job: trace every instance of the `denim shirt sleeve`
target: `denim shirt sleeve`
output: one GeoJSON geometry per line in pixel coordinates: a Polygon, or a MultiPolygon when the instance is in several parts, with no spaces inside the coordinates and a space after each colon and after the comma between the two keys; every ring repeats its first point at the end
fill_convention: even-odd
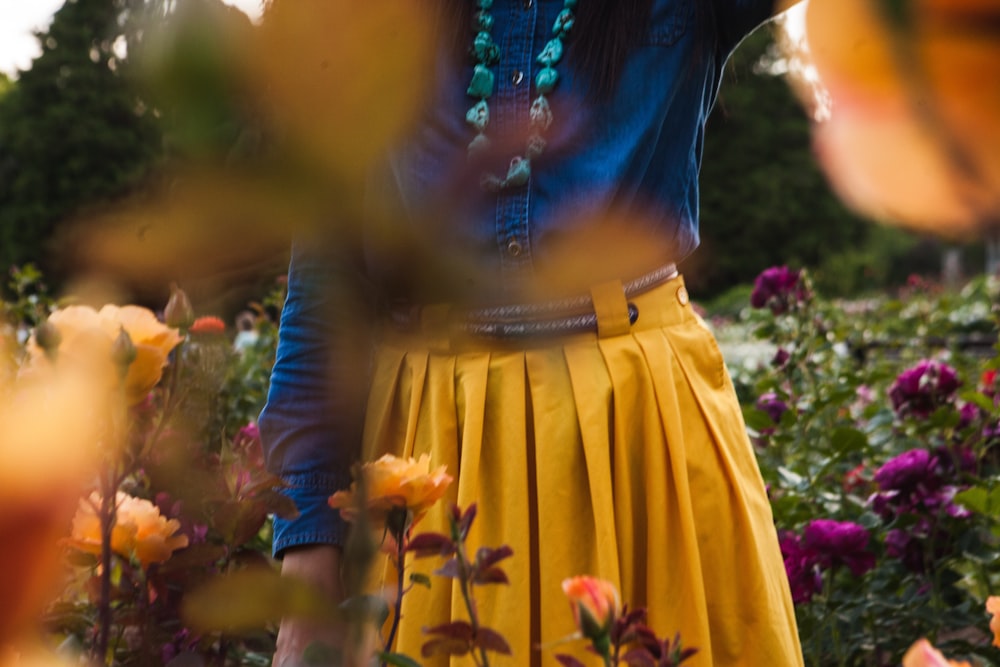
{"type": "Polygon", "coordinates": [[[293,521],[275,517],[273,551],[279,558],[288,547],[318,544],[343,545],[347,529],[336,511],[327,505],[329,495],[350,485],[350,469],[359,457],[364,394],[367,390],[369,305],[360,274],[351,260],[337,257],[335,253],[320,252],[316,242],[301,240],[294,245],[288,275],[288,293],[281,317],[278,346],[267,402],[258,422],[269,469],[288,485],[283,491],[294,501],[300,513],[293,521]]]}

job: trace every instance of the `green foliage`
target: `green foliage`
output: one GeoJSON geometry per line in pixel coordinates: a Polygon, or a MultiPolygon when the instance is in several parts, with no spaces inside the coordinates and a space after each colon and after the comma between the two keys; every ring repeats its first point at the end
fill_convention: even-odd
{"type": "Polygon", "coordinates": [[[42,249],[60,220],[83,211],[84,207],[110,201],[136,185],[159,154],[159,137],[155,120],[129,86],[127,63],[115,52],[122,33],[119,23],[125,9],[123,0],[78,0],[67,3],[56,13],[48,32],[39,35],[43,52],[19,78],[15,87],[0,98],[0,264],[6,265],[38,260],[50,275],[58,275],[57,266],[42,257],[42,249]]]}
{"type": "MultiPolygon", "coordinates": [[[[852,303],[813,298],[799,301],[790,311],[776,315],[767,310],[744,311],[758,338],[787,353],[784,363],[768,363],[737,377],[747,423],[755,442],[762,473],[769,489],[776,524],[785,541],[798,539],[817,518],[855,523],[869,533],[865,550],[875,566],[859,575],[843,565],[826,568],[812,563],[798,582],[809,593],[795,605],[807,665],[897,666],[904,651],[920,637],[928,637],[952,658],[975,656],[983,665],[1000,664],[1000,653],[990,645],[984,602],[1000,580],[997,497],[1000,480],[998,425],[1000,413],[995,384],[983,371],[997,366],[995,304],[1000,293],[1000,282],[983,278],[954,293],[926,283],[915,284],[896,299],[885,297],[852,303]],[[926,412],[909,409],[891,389],[901,373],[929,359],[949,365],[962,383],[959,389],[938,397],[926,412]],[[932,462],[917,470],[912,491],[900,491],[877,472],[905,451],[932,462]],[[768,412],[762,398],[788,408],[768,412]],[[814,575],[819,586],[809,592],[814,575]]],[[[909,391],[930,392],[935,383],[929,375],[909,391]]],[[[793,547],[785,552],[787,568],[795,565],[793,547]]]]}

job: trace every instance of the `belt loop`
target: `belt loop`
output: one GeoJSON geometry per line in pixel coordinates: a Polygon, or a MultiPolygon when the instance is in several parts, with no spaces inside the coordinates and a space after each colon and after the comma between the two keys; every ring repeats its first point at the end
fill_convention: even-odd
{"type": "Polygon", "coordinates": [[[628,306],[623,285],[620,280],[615,280],[593,286],[590,291],[595,312],[597,316],[598,334],[600,338],[612,337],[627,334],[631,328],[628,306]]]}
{"type": "Polygon", "coordinates": [[[420,323],[421,333],[432,349],[436,349],[446,352],[451,349],[451,339],[450,322],[452,308],[450,304],[433,304],[420,307],[420,323]]]}

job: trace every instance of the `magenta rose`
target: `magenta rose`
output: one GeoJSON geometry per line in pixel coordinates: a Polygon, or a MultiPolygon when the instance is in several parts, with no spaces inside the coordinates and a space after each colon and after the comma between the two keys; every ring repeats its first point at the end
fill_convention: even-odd
{"type": "Polygon", "coordinates": [[[840,564],[848,567],[855,576],[861,576],[875,566],[875,555],[868,550],[870,535],[867,529],[860,525],[852,522],[827,519],[818,519],[808,523],[803,532],[802,543],[806,550],[815,557],[821,568],[831,568],[840,564]]]}

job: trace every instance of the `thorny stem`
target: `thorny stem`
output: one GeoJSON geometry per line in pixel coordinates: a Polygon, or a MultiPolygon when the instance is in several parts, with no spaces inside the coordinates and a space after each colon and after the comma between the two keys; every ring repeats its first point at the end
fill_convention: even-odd
{"type": "MultiPolygon", "coordinates": [[[[479,623],[469,581],[471,569],[466,556],[464,538],[460,538],[457,545],[456,556],[459,566],[460,575],[459,579],[461,592],[469,617],[473,637],[477,637],[479,630],[479,623]]],[[[475,663],[481,667],[490,667],[486,648],[480,647],[479,651],[481,663],[478,659],[475,663]]]]}
{"type": "MultiPolygon", "coordinates": [[[[397,550],[396,556],[397,560],[396,566],[397,572],[397,585],[396,598],[394,604],[394,616],[391,628],[385,643],[385,649],[390,651],[401,619],[401,612],[402,600],[404,589],[404,578],[405,534],[393,535],[396,540],[397,550]]],[[[386,667],[386,663],[384,661],[381,666],[386,667]]]]}
{"type": "Polygon", "coordinates": [[[112,474],[102,475],[101,504],[99,510],[101,529],[101,567],[99,613],[99,631],[95,657],[103,664],[108,664],[107,657],[111,624],[111,542],[116,510],[115,504],[116,500],[115,486],[112,474]]]}

